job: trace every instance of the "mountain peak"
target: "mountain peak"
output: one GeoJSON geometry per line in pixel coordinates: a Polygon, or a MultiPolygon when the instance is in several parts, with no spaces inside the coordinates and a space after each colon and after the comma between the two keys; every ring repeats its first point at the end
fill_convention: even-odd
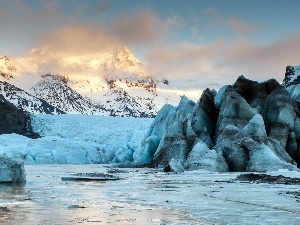
{"type": "Polygon", "coordinates": [[[287,66],[286,69],[285,77],[283,81],[284,86],[287,87],[293,85],[299,84],[300,82],[300,65],[298,66],[287,66]]]}
{"type": "Polygon", "coordinates": [[[16,67],[12,65],[8,57],[6,56],[0,56],[0,77],[2,77],[7,80],[11,79],[13,78],[13,74],[17,71],[16,67]]]}

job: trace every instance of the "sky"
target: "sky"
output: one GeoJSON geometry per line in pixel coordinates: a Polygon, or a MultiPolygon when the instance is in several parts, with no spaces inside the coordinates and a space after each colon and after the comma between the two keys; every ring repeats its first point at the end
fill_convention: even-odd
{"type": "Polygon", "coordinates": [[[250,79],[262,81],[272,78],[283,81],[286,65],[300,65],[300,4],[299,0],[191,0],[61,0],[0,0],[0,55],[5,55],[11,58],[25,56],[34,48],[40,48],[44,46],[51,46],[58,51],[71,55],[86,54],[121,48],[125,46],[140,60],[147,65],[149,74],[156,76],[170,78],[188,78],[196,80],[205,85],[216,84],[232,84],[241,74],[250,79]]]}

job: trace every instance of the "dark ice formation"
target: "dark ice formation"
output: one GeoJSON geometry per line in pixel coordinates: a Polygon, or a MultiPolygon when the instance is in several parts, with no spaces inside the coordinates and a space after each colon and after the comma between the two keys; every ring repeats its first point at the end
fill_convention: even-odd
{"type": "Polygon", "coordinates": [[[298,170],[296,160],[300,165],[300,128],[299,111],[296,101],[291,98],[288,91],[273,79],[261,83],[247,79],[241,75],[233,86],[225,86],[217,92],[206,89],[197,103],[195,103],[184,96],[177,107],[166,105],[159,111],[140,147],[133,155],[135,162],[148,163],[155,165],[167,166],[171,170],[178,172],[182,170],[193,170],[198,169],[218,172],[233,171],[261,172],[281,169],[298,170]]]}

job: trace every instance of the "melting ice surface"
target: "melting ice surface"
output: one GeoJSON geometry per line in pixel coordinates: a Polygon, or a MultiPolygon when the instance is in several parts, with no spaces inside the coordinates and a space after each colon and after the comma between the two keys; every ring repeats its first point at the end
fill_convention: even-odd
{"type": "MultiPolygon", "coordinates": [[[[0,224],[6,225],[17,224],[31,225],[40,224],[114,224],[118,225],[129,224],[147,225],[154,224],[172,225],[219,224],[285,224],[294,225],[299,224],[300,218],[300,204],[292,193],[300,193],[299,186],[294,185],[262,184],[235,182],[224,182],[235,178],[239,173],[233,173],[185,172],[181,174],[166,174],[154,169],[143,168],[139,169],[119,169],[112,174],[123,178],[122,180],[95,182],[62,181],[61,177],[72,173],[109,172],[109,169],[102,165],[27,165],[25,169],[27,173],[27,183],[24,187],[0,185],[0,224]]],[[[298,172],[285,172],[285,175],[300,177],[298,172]]]]}

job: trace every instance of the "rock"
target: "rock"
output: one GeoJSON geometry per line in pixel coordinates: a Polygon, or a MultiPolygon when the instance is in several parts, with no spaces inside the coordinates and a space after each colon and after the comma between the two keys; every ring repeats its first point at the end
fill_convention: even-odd
{"type": "Polygon", "coordinates": [[[300,66],[287,66],[286,69],[285,77],[283,81],[283,84],[287,89],[291,95],[292,97],[296,97],[293,99],[298,99],[297,97],[299,93],[295,92],[292,92],[296,90],[292,90],[299,84],[300,84],[300,66]],[[290,89],[291,88],[293,89],[290,89]]]}
{"type": "Polygon", "coordinates": [[[257,174],[252,173],[248,174],[241,174],[237,176],[235,180],[239,181],[255,183],[261,183],[276,184],[295,185],[299,185],[300,183],[300,179],[298,178],[294,178],[286,177],[281,175],[277,176],[273,176],[265,174],[257,174]]]}
{"type": "Polygon", "coordinates": [[[4,155],[0,155],[0,184],[1,182],[18,183],[22,183],[26,182],[26,176],[24,166],[24,162],[21,160],[8,157],[4,155]]]}
{"type": "Polygon", "coordinates": [[[7,134],[14,133],[26,136],[31,138],[35,138],[39,137],[39,135],[33,132],[30,123],[30,119],[31,121],[29,114],[21,109],[19,109],[12,104],[5,100],[5,98],[0,93],[0,119],[1,117],[0,124],[0,134],[7,134]]]}

